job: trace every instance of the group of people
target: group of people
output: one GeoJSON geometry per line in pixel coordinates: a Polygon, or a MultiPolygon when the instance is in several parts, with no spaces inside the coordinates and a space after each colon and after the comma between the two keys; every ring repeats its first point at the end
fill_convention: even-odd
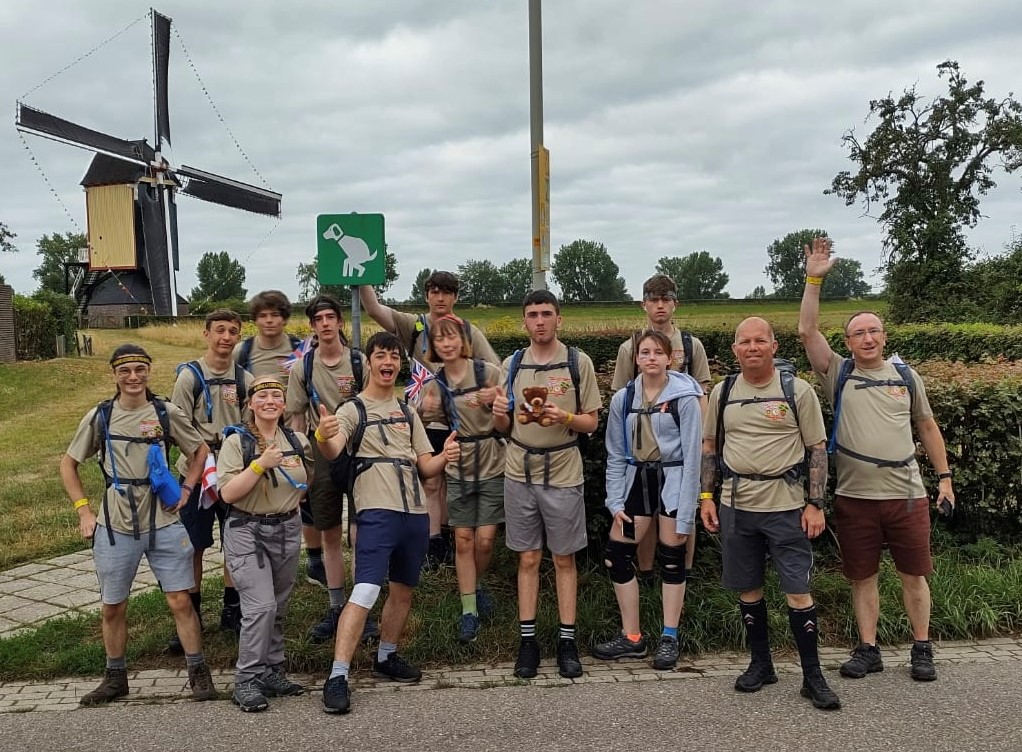
{"type": "MultiPolygon", "coordinates": [[[[461,609],[456,639],[472,643],[496,605],[482,583],[502,523],[508,548],[518,553],[517,589],[520,638],[514,676],[535,678],[543,655],[535,625],[544,547],[553,559],[559,622],[555,665],[563,678],[583,675],[576,638],[576,553],[588,545],[579,441],[596,430],[602,403],[591,358],[559,340],[560,306],[552,292],[532,290],[522,304],[529,345],[500,361],[480,329],[454,313],[459,280],[448,272],[434,272],[424,284],[428,314],[410,315],[381,304],[370,286],[360,287],[361,305],[382,328],[359,352],[345,340],[340,303],[320,294],[305,307],[315,344],[305,348],[284,331],[292,307],[278,290],[258,294],[250,307],[259,334],[241,342],[238,315],[220,310],[206,316],[206,354],[180,367],[172,401],[160,400],[148,388],[152,359],[137,345],[121,345],[110,360],[118,393],[85,415],[61,465],[62,478],[96,558],[108,668],[102,682],[81,704],[99,705],[127,694],[125,602],[142,555],[146,556],[163,589],[177,625],[171,647],[183,650],[196,699],[216,697],[201,649],[201,554],[212,545],[212,521],[220,521],[225,561],[222,624],[240,633],[233,700],[244,711],[264,710],[270,698],[304,692],[284,671],[283,619],[298,572],[302,537],[307,545],[307,576],[327,588],[330,608],[311,636],[334,643],[334,660],[322,693],[325,712],[348,713],[350,663],[360,641],[379,637],[372,673],[397,682],[417,682],[422,672],[396,652],[423,566],[443,555],[445,527],[452,529],[461,609]],[[82,489],[77,466],[97,453],[108,486],[96,514],[82,489]],[[395,397],[397,378],[407,355],[432,373],[409,404],[395,397]],[[181,449],[179,488],[153,471],[172,442],[181,449]],[[347,531],[353,555],[350,596],[342,544],[347,531]],[[370,616],[386,583],[379,625],[370,616]],[[218,485],[207,487],[214,466],[218,485]]],[[[606,505],[612,519],[604,558],[621,614],[621,633],[591,647],[597,659],[652,656],[655,669],[672,670],[680,657],[679,631],[694,553],[696,517],[721,540],[723,586],[736,592],[752,660],[734,688],[750,693],[775,682],[763,592],[768,555],[778,572],[803,670],[802,694],[823,710],[841,707],[821,672],[817,648],[817,614],[810,591],[812,540],[824,530],[829,445],[837,460],[835,515],[844,573],[850,579],[860,642],[839,673],[855,679],[884,668],[875,640],[879,608],[877,573],[883,545],[891,549],[914,636],[911,677],[936,679],[928,633],[929,509],[916,457],[913,426],[940,479],[939,498],[955,503],[944,445],[918,374],[900,362],[884,360],[884,325],[873,312],[857,313],[845,325],[851,359],[836,355],[818,329],[819,289],[835,261],[827,238],[806,247],[806,284],[798,330],[836,416],[829,442],[815,391],[775,359],[777,345],[769,323],[754,316],[739,324],[732,347],[741,370],[713,387],[703,343],[673,325],[678,290],[673,279],[657,274],[642,286],[646,325],[619,347],[606,430],[606,505]],[[662,632],[651,647],[639,621],[640,582],[650,582],[659,570],[663,605],[662,632]]]]}

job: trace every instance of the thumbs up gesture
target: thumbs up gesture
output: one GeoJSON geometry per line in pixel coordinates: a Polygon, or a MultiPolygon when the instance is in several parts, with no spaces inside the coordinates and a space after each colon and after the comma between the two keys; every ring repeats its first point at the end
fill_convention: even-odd
{"type": "Polygon", "coordinates": [[[320,404],[318,408],[319,416],[319,426],[317,430],[318,437],[325,441],[331,439],[339,433],[340,429],[338,420],[335,414],[329,412],[325,406],[320,404]]]}
{"type": "Polygon", "coordinates": [[[461,455],[461,446],[457,441],[457,431],[452,431],[445,441],[443,448],[444,457],[449,462],[457,461],[461,455]]]}
{"type": "Polygon", "coordinates": [[[259,458],[258,463],[265,469],[271,469],[280,466],[283,459],[282,451],[277,447],[277,443],[274,441],[269,443],[259,458]]]}

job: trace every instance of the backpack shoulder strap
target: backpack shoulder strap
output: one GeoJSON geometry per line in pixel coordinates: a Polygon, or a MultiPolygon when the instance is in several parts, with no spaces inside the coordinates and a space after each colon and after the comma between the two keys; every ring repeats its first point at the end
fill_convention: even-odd
{"type": "Polygon", "coordinates": [[[637,350],[640,339],[642,333],[641,330],[635,330],[631,335],[630,339],[632,351],[631,359],[632,381],[638,376],[638,365],[636,359],[637,350]]]}
{"type": "Polygon", "coordinates": [[[428,341],[428,321],[425,314],[420,313],[416,315],[416,320],[411,339],[408,346],[408,353],[410,357],[415,357],[415,347],[420,335],[425,334],[428,341]]]}
{"type": "Polygon", "coordinates": [[[247,370],[250,364],[251,354],[252,348],[253,348],[254,336],[246,338],[242,341],[237,360],[236,361],[238,365],[247,370]]]}
{"type": "Polygon", "coordinates": [[[718,468],[723,470],[723,456],[725,429],[724,416],[724,412],[729,400],[729,397],[737,377],[735,374],[730,374],[724,378],[722,385],[717,409],[716,432],[716,452],[718,468]]]}
{"type": "Polygon", "coordinates": [[[916,394],[916,385],[910,367],[905,362],[892,362],[900,377],[905,383],[910,395],[910,408],[914,407],[916,394]]]}
{"type": "Polygon", "coordinates": [[[681,336],[685,361],[685,368],[684,372],[690,375],[693,374],[692,368],[693,346],[691,333],[687,331],[681,331],[681,336]]]}
{"type": "Polygon", "coordinates": [[[247,393],[245,377],[245,370],[237,361],[235,364],[235,378],[239,410],[243,412],[247,402],[247,393]]]}
{"type": "Polygon", "coordinates": [[[631,412],[632,404],[634,400],[635,392],[635,382],[633,378],[627,384],[625,388],[624,407],[624,414],[622,420],[622,433],[624,452],[627,461],[633,460],[629,443],[628,417],[631,412]]]}
{"type": "Polygon", "coordinates": [[[363,439],[368,419],[367,412],[364,404],[358,396],[354,396],[350,401],[354,403],[358,414],[358,419],[354,433],[351,438],[351,448],[350,455],[356,456],[363,439]]]}
{"type": "Polygon", "coordinates": [[[257,443],[254,436],[250,433],[244,425],[237,424],[228,426],[221,431],[225,441],[230,435],[238,435],[241,445],[243,460],[243,467],[247,467],[253,460],[257,458],[257,443]]]}
{"type": "Polygon", "coordinates": [[[309,403],[313,411],[317,411],[320,400],[319,396],[313,384],[313,375],[315,347],[311,347],[303,356],[303,371],[304,385],[309,403]]]}
{"type": "Polygon", "coordinates": [[[476,387],[483,388],[485,381],[485,361],[476,357],[472,362],[473,364],[473,373],[476,387]]]}
{"type": "Polygon", "coordinates": [[[96,431],[100,438],[99,463],[102,470],[106,453],[110,422],[112,411],[113,399],[108,399],[98,403],[94,417],[94,422],[96,431]]]}
{"type": "Polygon", "coordinates": [[[467,341],[471,346],[472,342],[472,327],[469,321],[465,318],[461,316],[463,331],[465,335],[467,341]]]}
{"type": "Polygon", "coordinates": [[[575,392],[576,410],[576,414],[581,412],[580,374],[579,363],[579,351],[577,347],[569,345],[567,348],[567,364],[570,376],[575,392]]]}
{"type": "Polygon", "coordinates": [[[304,461],[306,458],[304,450],[294,431],[289,427],[285,426],[281,426],[281,429],[292,448],[299,457],[304,461]]]}
{"type": "Polygon", "coordinates": [[[799,417],[797,404],[795,398],[795,374],[787,370],[781,370],[779,373],[782,393],[792,412],[795,419],[796,424],[799,424],[799,417]]]}
{"type": "Polygon", "coordinates": [[[171,432],[170,419],[165,400],[157,396],[153,396],[152,403],[162,430],[164,451],[165,451],[168,467],[171,467],[170,458],[170,446],[173,439],[171,432]]]}
{"type": "Polygon", "coordinates": [[[515,408],[514,395],[514,383],[524,355],[524,349],[518,349],[513,353],[509,362],[507,378],[507,397],[509,404],[508,408],[509,412],[513,412],[515,408]]]}
{"type": "Polygon", "coordinates": [[[350,354],[351,367],[354,380],[353,389],[353,395],[361,391],[363,384],[364,373],[363,368],[363,359],[361,351],[355,348],[349,348],[350,354]]]}
{"type": "Polygon", "coordinates": [[[836,451],[837,445],[837,432],[841,411],[843,390],[855,366],[853,358],[844,358],[841,363],[835,387],[833,406],[833,418],[830,436],[828,440],[827,451],[832,454],[836,451]]]}

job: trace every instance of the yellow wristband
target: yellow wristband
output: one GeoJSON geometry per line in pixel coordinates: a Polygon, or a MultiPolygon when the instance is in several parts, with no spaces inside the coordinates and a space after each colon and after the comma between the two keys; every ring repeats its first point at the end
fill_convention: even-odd
{"type": "Polygon", "coordinates": [[[89,506],[89,499],[84,497],[74,502],[73,506],[75,511],[85,506],[89,506]]]}
{"type": "Polygon", "coordinates": [[[266,471],[263,467],[259,465],[257,461],[254,460],[250,462],[249,468],[257,475],[262,475],[266,471]]]}
{"type": "Polygon", "coordinates": [[[700,500],[713,500],[713,493],[707,492],[702,492],[698,495],[700,500]]]}
{"type": "Polygon", "coordinates": [[[328,441],[320,432],[318,426],[314,433],[315,440],[319,443],[325,443],[328,441]]]}
{"type": "Polygon", "coordinates": [[[573,422],[574,414],[568,411],[564,420],[562,421],[563,425],[569,425],[573,422]]]}
{"type": "Polygon", "coordinates": [[[824,278],[822,277],[806,276],[805,281],[808,284],[815,285],[819,286],[823,284],[824,278]]]}

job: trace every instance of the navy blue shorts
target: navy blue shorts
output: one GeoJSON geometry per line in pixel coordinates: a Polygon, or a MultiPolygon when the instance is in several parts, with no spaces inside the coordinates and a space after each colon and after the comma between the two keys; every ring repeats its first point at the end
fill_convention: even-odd
{"type": "Polygon", "coordinates": [[[429,541],[429,519],[426,513],[413,513],[376,509],[366,509],[357,514],[358,535],[356,539],[354,584],[363,583],[382,586],[386,579],[412,587],[418,584],[429,541]]]}
{"type": "Polygon", "coordinates": [[[179,517],[187,532],[193,548],[197,551],[205,550],[213,547],[213,525],[214,519],[219,521],[221,541],[223,540],[224,521],[226,517],[226,508],[223,502],[219,501],[207,510],[202,508],[199,499],[201,491],[201,483],[196,483],[185,506],[179,511],[179,517]]]}

